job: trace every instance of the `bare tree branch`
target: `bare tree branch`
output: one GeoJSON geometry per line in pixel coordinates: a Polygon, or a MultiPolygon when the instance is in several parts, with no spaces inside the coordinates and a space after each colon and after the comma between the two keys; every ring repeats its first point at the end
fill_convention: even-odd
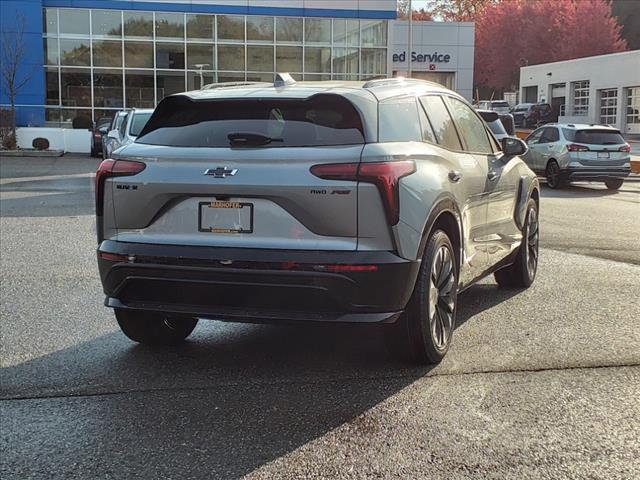
{"type": "Polygon", "coordinates": [[[15,24],[15,29],[2,31],[2,52],[1,77],[8,94],[10,103],[11,121],[11,133],[15,138],[16,130],[15,107],[16,96],[19,92],[31,79],[35,71],[35,67],[25,72],[21,67],[25,59],[25,48],[24,35],[26,22],[23,14],[19,11],[16,16],[15,24]]]}

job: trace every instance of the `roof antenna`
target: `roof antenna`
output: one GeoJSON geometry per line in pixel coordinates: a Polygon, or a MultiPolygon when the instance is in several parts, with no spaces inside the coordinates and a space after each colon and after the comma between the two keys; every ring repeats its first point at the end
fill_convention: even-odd
{"type": "Polygon", "coordinates": [[[274,85],[276,87],[282,87],[295,84],[296,82],[293,78],[289,73],[276,73],[276,75],[274,85]]]}

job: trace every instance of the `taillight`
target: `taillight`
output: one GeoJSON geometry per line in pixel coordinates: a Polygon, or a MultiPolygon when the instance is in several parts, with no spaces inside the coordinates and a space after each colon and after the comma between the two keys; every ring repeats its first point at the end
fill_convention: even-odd
{"type": "Polygon", "coordinates": [[[107,159],[101,162],[96,173],[95,182],[96,206],[96,215],[102,216],[104,208],[104,185],[107,178],[119,176],[130,176],[135,175],[143,171],[147,167],[144,163],[135,161],[107,159]]]}
{"type": "Polygon", "coordinates": [[[568,144],[567,148],[569,152],[584,152],[589,151],[589,147],[585,146],[586,145],[572,144],[568,144]]]}
{"type": "Polygon", "coordinates": [[[364,163],[334,164],[314,165],[310,170],[313,175],[325,179],[358,181],[375,184],[380,192],[388,222],[392,226],[397,224],[399,220],[399,190],[398,185],[400,179],[415,172],[416,168],[414,161],[409,160],[405,161],[364,163]]]}
{"type": "Polygon", "coordinates": [[[619,149],[620,152],[624,152],[629,153],[631,152],[631,148],[629,144],[622,145],[619,149]]]}

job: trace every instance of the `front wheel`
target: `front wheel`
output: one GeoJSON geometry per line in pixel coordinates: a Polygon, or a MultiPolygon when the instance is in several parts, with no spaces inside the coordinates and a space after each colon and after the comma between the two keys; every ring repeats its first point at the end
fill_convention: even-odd
{"type": "Polygon", "coordinates": [[[529,199],[527,206],[527,213],[525,219],[525,224],[522,232],[523,238],[515,260],[513,264],[495,272],[494,276],[499,286],[504,287],[527,288],[532,284],[535,278],[537,271],[539,251],[539,228],[538,207],[534,199],[529,199]]]}
{"type": "Polygon", "coordinates": [[[388,351],[403,360],[424,364],[434,364],[440,362],[449,348],[455,326],[458,285],[458,266],[451,241],[444,231],[438,229],[429,238],[412,297],[405,312],[395,324],[388,326],[385,332],[385,341],[388,351]]]}
{"type": "Polygon", "coordinates": [[[621,188],[623,184],[624,181],[621,179],[608,179],[604,182],[608,190],[617,190],[621,188]]]}
{"type": "Polygon", "coordinates": [[[118,324],[125,335],[130,339],[139,343],[153,345],[174,345],[180,343],[190,335],[196,326],[198,319],[187,317],[176,317],[161,313],[120,309],[116,309],[115,314],[118,324]]]}

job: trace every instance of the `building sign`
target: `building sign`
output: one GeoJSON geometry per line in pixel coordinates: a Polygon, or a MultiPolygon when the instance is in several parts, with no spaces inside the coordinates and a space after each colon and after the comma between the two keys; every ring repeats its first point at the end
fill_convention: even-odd
{"type": "MultiPolygon", "coordinates": [[[[425,53],[411,52],[411,63],[427,63],[431,64],[440,63],[449,63],[451,59],[450,54],[444,54],[436,52],[430,53],[425,53]]],[[[406,61],[406,50],[401,53],[394,53],[392,57],[393,62],[399,62],[401,63],[406,61]]]]}

